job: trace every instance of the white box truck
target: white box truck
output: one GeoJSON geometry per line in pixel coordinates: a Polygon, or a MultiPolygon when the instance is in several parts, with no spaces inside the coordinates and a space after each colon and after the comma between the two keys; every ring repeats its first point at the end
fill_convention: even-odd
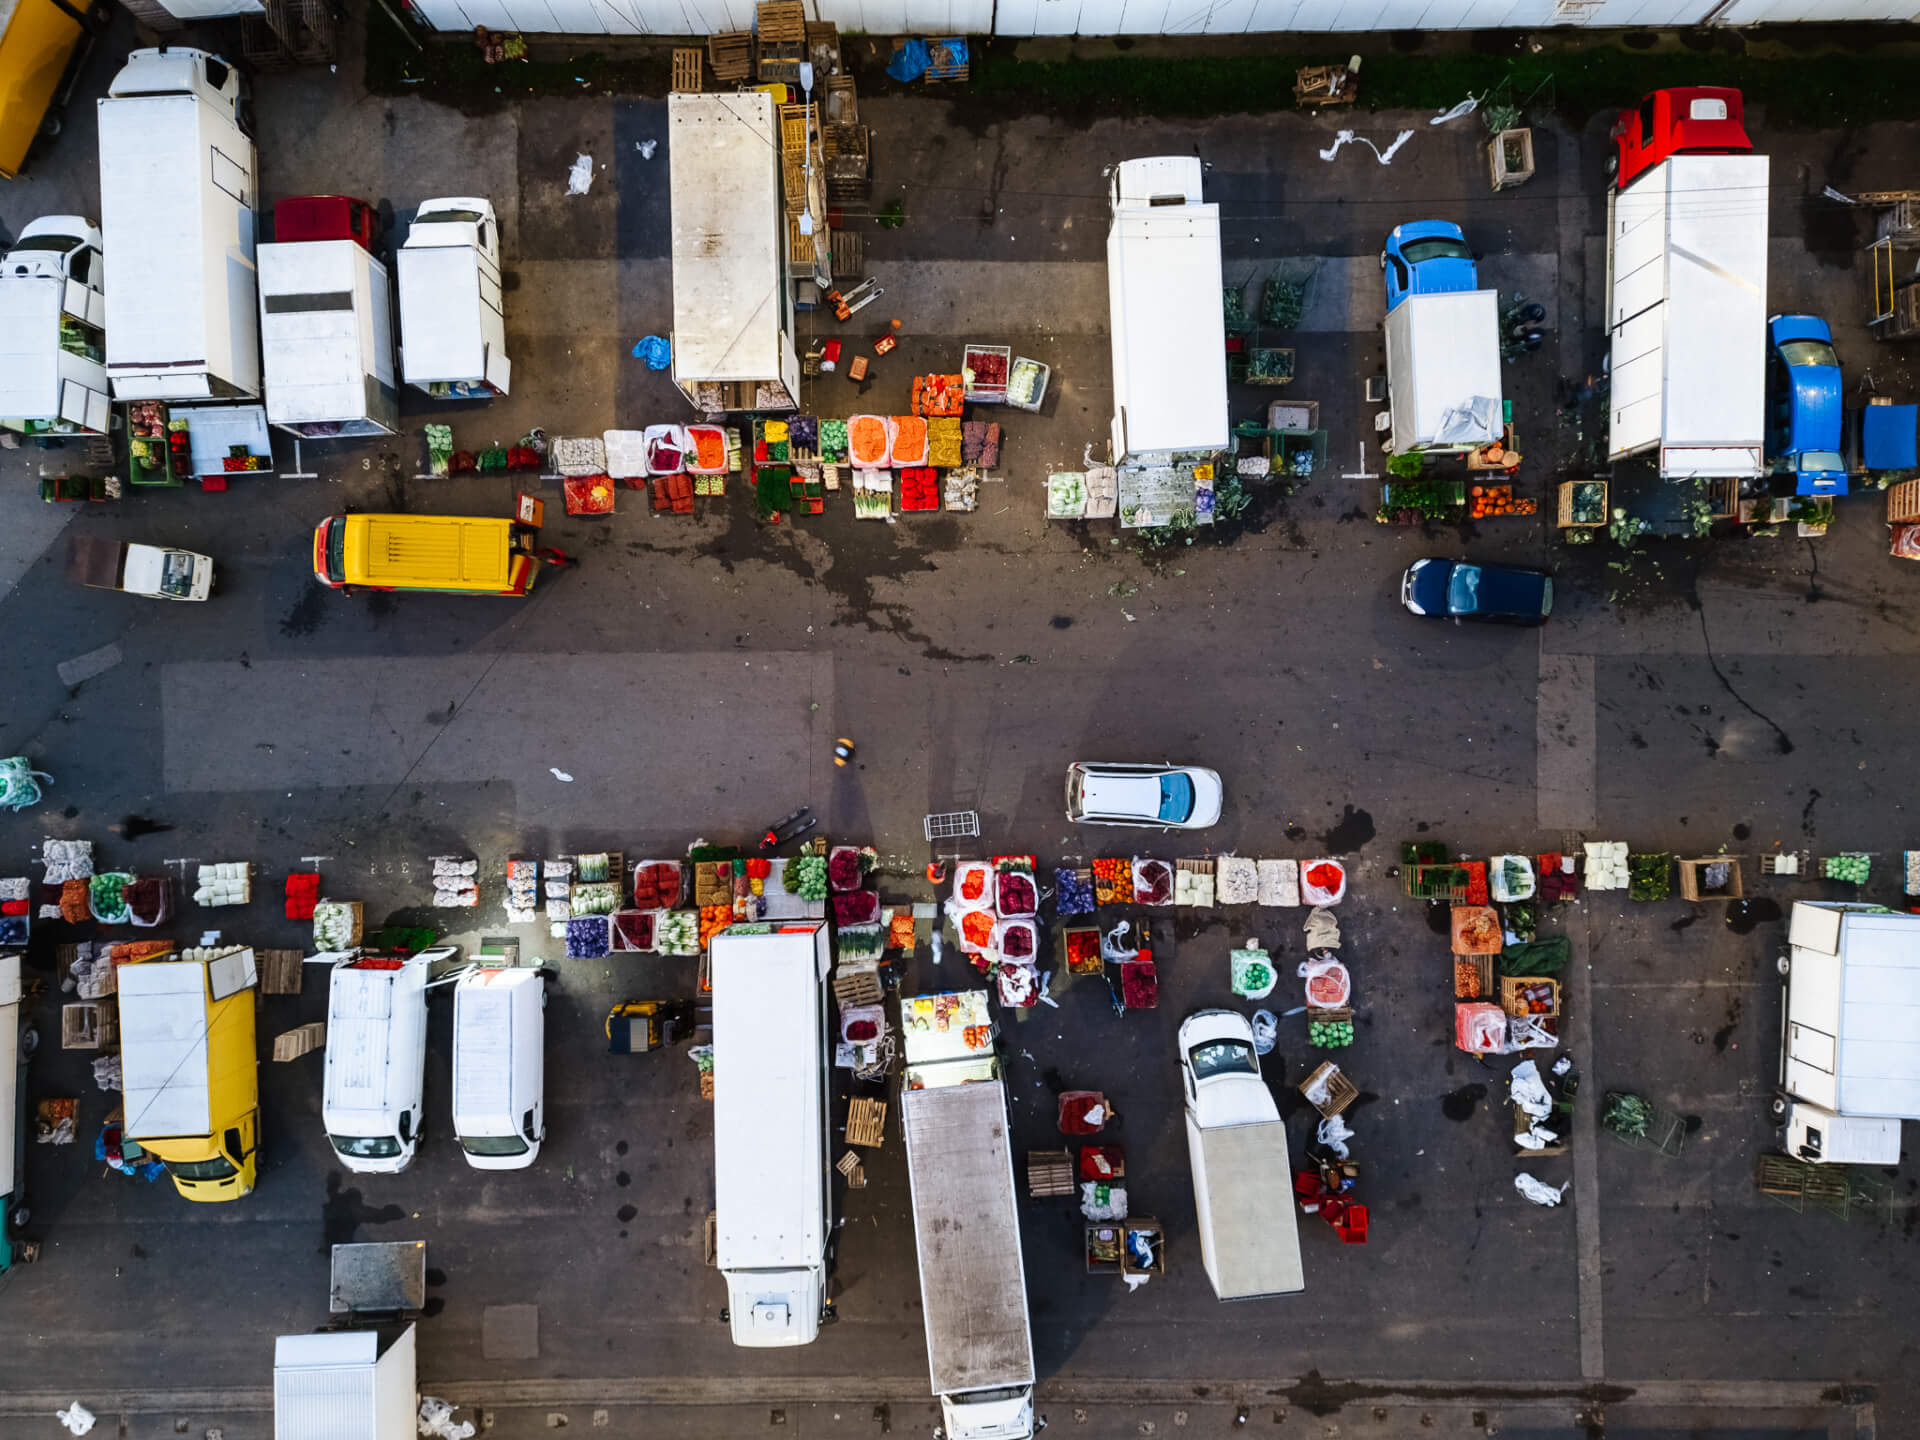
{"type": "Polygon", "coordinates": [[[900,1102],[909,1171],[920,1284],[932,1390],[940,1402],[944,1431],[949,1440],[1026,1440],[1033,1435],[1034,1366],[1005,1090],[1000,1079],[964,1082],[902,1090],[900,1102]]]}
{"type": "Polygon", "coordinates": [[[417,1153],[422,1128],[429,961],[418,957],[410,960],[357,959],[336,964],[331,971],[324,1063],[322,1119],[331,1146],[343,1165],[354,1172],[390,1174],[406,1170],[417,1153]]]}
{"type": "Polygon", "coordinates": [[[489,200],[458,196],[423,201],[395,258],[399,300],[401,369],[403,381],[438,399],[467,399],[509,394],[511,371],[505,337],[498,222],[489,200]]]}
{"type": "Polygon", "coordinates": [[[102,234],[106,250],[117,258],[106,294],[107,366],[115,400],[184,401],[259,397],[261,380],[255,259],[257,160],[254,143],[244,127],[240,75],[219,56],[186,47],[134,50],[98,105],[102,234]]]}
{"type": "Polygon", "coordinates": [[[258,247],[259,285],[266,407],[268,422],[306,439],[358,437],[395,433],[399,422],[393,355],[392,298],[387,268],[356,240],[337,239],[265,244],[258,247]]]}
{"type": "Polygon", "coordinates": [[[1666,479],[1749,477],[1764,473],[1769,158],[1751,154],[1679,154],[1657,164],[1608,197],[1607,308],[1611,382],[1609,460],[1657,450],[1658,472],[1666,479]]]}
{"type": "Polygon", "coordinates": [[[90,221],[78,216],[52,216],[29,222],[0,263],[0,425],[27,435],[107,434],[110,420],[110,386],[105,365],[105,300],[101,233],[90,221]]]}
{"type": "Polygon", "coordinates": [[[803,1345],[815,1339],[826,1303],[826,1257],[831,1226],[825,982],[831,966],[828,932],[824,921],[731,926],[714,937],[710,950],[714,1079],[716,1262],[726,1284],[733,1343],[754,1348],[803,1345]]]}
{"type": "Polygon", "coordinates": [[[1385,329],[1392,453],[1461,454],[1499,439],[1503,431],[1502,366],[1499,343],[1499,305],[1496,291],[1483,289],[1406,294],[1386,315],[1385,329]]]}
{"type": "Polygon", "coordinates": [[[1779,1093],[1773,1100],[1774,1119],[1785,1127],[1787,1154],[1815,1163],[1897,1165],[1900,1159],[1902,1119],[1920,1119],[1920,915],[1828,902],[1794,902],[1789,920],[1789,952],[1783,959],[1783,1023],[1779,1093]]]}
{"type": "Polygon", "coordinates": [[[1123,161],[1109,173],[1111,220],[1107,245],[1114,397],[1111,443],[1114,464],[1178,452],[1203,452],[1225,448],[1229,437],[1219,206],[1202,202],[1202,163],[1196,156],[1165,156],[1123,161]]]}
{"type": "Polygon", "coordinates": [[[533,1165],[544,1138],[544,1030],[546,993],[544,973],[539,969],[486,966],[467,971],[454,987],[454,1031],[452,1061],[452,1126],[470,1167],[484,1170],[520,1169],[533,1165]]]}
{"type": "Polygon", "coordinates": [[[25,1180],[25,1149],[29,1123],[26,1107],[27,1062],[37,1046],[37,1032],[22,1019],[21,957],[17,954],[0,954],[0,1274],[11,1268],[14,1256],[10,1235],[30,1220],[25,1180]]]}
{"type": "Polygon", "coordinates": [[[418,1394],[415,1328],[410,1323],[394,1334],[372,1329],[278,1336],[274,1353],[273,1440],[413,1440],[417,1429],[418,1394]]]}
{"type": "Polygon", "coordinates": [[[1185,1100],[1185,1116],[1203,1266],[1219,1300],[1264,1298],[1303,1290],[1304,1281],[1285,1125],[1260,1072],[1249,1022],[1236,1011],[1203,1009],[1182,1022],[1177,1037],[1185,1100]]]}

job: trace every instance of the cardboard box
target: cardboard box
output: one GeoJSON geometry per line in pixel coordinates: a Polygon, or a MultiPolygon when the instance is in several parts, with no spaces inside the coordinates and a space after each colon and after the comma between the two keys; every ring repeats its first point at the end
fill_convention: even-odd
{"type": "Polygon", "coordinates": [[[1728,856],[1716,856],[1694,859],[1682,859],[1678,861],[1681,894],[1684,899],[1696,902],[1724,901],[1728,902],[1742,898],[1744,894],[1740,859],[1728,856]],[[1729,866],[1727,881],[1722,889],[1710,891],[1703,888],[1706,866],[1721,864],[1729,866]]]}

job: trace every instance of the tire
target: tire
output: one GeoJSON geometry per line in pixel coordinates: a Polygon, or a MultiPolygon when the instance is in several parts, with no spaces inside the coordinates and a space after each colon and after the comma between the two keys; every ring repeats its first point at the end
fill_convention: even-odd
{"type": "Polygon", "coordinates": [[[1776,958],[1775,965],[1776,971],[1780,976],[1785,977],[1789,975],[1791,968],[1791,962],[1790,953],[1783,952],[1776,958]]]}
{"type": "Polygon", "coordinates": [[[1608,155],[1603,166],[1604,175],[1609,182],[1613,181],[1617,178],[1619,166],[1618,150],[1612,150],[1608,155]]]}
{"type": "Polygon", "coordinates": [[[51,139],[55,138],[61,134],[64,127],[64,117],[60,110],[49,110],[43,118],[39,128],[39,135],[44,138],[51,139]]]}
{"type": "Polygon", "coordinates": [[[1777,1092],[1771,1096],[1768,1105],[1768,1114],[1771,1121],[1775,1126],[1783,1125],[1786,1120],[1789,1106],[1786,1096],[1777,1092]]]}
{"type": "Polygon", "coordinates": [[[40,1040],[39,1032],[35,1026],[27,1025],[21,1029],[19,1041],[20,1053],[24,1056],[30,1056],[36,1053],[40,1040]]]}

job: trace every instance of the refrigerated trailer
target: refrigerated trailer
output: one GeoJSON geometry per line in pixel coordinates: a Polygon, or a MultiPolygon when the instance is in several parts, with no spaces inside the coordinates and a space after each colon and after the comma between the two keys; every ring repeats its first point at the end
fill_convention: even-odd
{"type": "Polygon", "coordinates": [[[1764,474],[1766,318],[1769,165],[1767,156],[1750,154],[1677,154],[1647,169],[1626,188],[1608,192],[1607,306],[1611,387],[1609,458],[1613,461],[1653,452],[1662,478],[1742,478],[1764,474]]]}
{"type": "Polygon", "coordinates": [[[509,394],[511,372],[505,339],[498,222],[490,202],[484,198],[458,197],[423,201],[395,258],[400,317],[401,369],[404,382],[436,398],[467,399],[509,394]]]}
{"type": "Polygon", "coordinates": [[[391,291],[386,267],[356,240],[339,239],[260,245],[258,252],[266,407],[269,423],[306,439],[372,436],[396,432],[399,422],[393,355],[391,291]]]}
{"type": "Polygon", "coordinates": [[[181,401],[259,397],[261,384],[256,258],[257,159],[254,143],[243,127],[240,75],[214,54],[188,48],[136,49],[98,104],[102,236],[105,250],[116,257],[106,292],[106,360],[115,400],[181,401]]]}

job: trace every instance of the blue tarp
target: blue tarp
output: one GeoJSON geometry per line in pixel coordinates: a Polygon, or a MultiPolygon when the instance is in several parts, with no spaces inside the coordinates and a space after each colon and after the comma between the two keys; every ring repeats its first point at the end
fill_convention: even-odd
{"type": "Polygon", "coordinates": [[[1867,470],[1903,470],[1915,468],[1920,461],[1916,454],[1917,427],[1920,423],[1920,406],[1911,405],[1868,405],[1863,412],[1862,439],[1862,459],[1867,470]]]}
{"type": "Polygon", "coordinates": [[[666,338],[656,335],[649,335],[635,345],[632,352],[634,357],[643,360],[650,370],[659,371],[667,369],[671,362],[671,350],[670,343],[666,338]]]}
{"type": "Polygon", "coordinates": [[[931,42],[917,39],[904,40],[887,68],[889,77],[904,85],[919,78],[937,62],[942,68],[968,65],[969,55],[966,39],[959,37],[944,37],[931,42]]]}

